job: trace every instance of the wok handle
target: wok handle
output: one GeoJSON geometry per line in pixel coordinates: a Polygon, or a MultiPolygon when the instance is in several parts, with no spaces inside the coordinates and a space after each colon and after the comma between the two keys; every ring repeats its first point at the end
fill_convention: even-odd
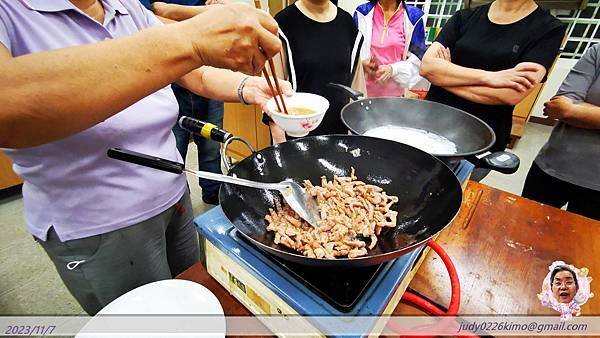
{"type": "Polygon", "coordinates": [[[473,163],[475,167],[494,170],[506,174],[511,174],[515,173],[518,169],[520,165],[520,160],[518,156],[512,153],[504,151],[501,151],[487,154],[481,157],[475,156],[471,156],[466,159],[473,163]]]}
{"type": "Polygon", "coordinates": [[[282,191],[287,189],[289,185],[278,183],[266,183],[253,181],[241,178],[208,172],[202,171],[198,171],[189,169],[185,169],[185,172],[200,178],[208,179],[216,181],[238,185],[252,188],[269,190],[273,190],[282,191]]]}
{"type": "Polygon", "coordinates": [[[281,191],[287,189],[288,185],[281,183],[269,183],[257,182],[245,179],[208,172],[186,169],[183,164],[165,159],[124,149],[116,148],[110,148],[107,153],[109,157],[131,163],[177,174],[184,172],[202,178],[228,183],[254,188],[272,190],[277,190],[281,191]]]}
{"type": "Polygon", "coordinates": [[[351,87],[336,83],[330,83],[326,86],[333,88],[343,91],[343,92],[355,101],[364,98],[364,93],[363,93],[352,88],[351,87]]]}
{"type": "Polygon", "coordinates": [[[143,166],[177,174],[181,174],[184,170],[184,164],[153,156],[129,150],[117,148],[112,148],[107,151],[108,157],[119,160],[140,165],[143,166]]]}
{"type": "Polygon", "coordinates": [[[205,138],[213,140],[218,142],[223,143],[233,136],[232,134],[226,131],[221,129],[217,126],[213,124],[196,119],[184,116],[180,118],[178,123],[180,127],[192,133],[200,135],[205,138]]]}
{"type": "Polygon", "coordinates": [[[255,150],[253,146],[246,140],[240,137],[234,136],[229,138],[224,142],[223,148],[222,146],[221,151],[221,155],[222,161],[227,173],[228,173],[231,168],[233,165],[233,163],[231,159],[227,154],[228,148],[232,142],[237,141],[243,143],[251,152],[253,155],[255,152],[255,150]]]}

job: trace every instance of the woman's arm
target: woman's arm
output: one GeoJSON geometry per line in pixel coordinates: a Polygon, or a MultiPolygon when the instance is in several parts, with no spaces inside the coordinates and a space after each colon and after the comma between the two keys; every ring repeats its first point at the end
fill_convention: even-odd
{"type": "Polygon", "coordinates": [[[580,128],[591,129],[600,129],[600,107],[586,102],[582,102],[584,103],[576,104],[570,115],[565,116],[562,120],[569,124],[580,128]]]}
{"type": "Polygon", "coordinates": [[[463,67],[454,64],[446,59],[439,57],[446,49],[443,45],[438,42],[434,42],[427,50],[423,57],[420,69],[420,75],[428,79],[432,84],[443,87],[452,86],[485,85],[484,78],[488,73],[482,70],[463,67]]]}
{"type": "MultiPolygon", "coordinates": [[[[463,86],[461,87],[443,87],[447,90],[470,101],[483,104],[494,105],[515,105],[522,101],[533,89],[534,87],[524,91],[520,91],[510,88],[493,88],[482,86],[463,86]]],[[[544,67],[538,65],[537,72],[533,73],[533,79],[537,85],[544,77],[546,72],[544,67]]]]}
{"type": "MultiPolygon", "coordinates": [[[[231,102],[240,102],[237,91],[243,79],[249,76],[239,72],[205,66],[191,72],[182,77],[177,83],[183,87],[201,96],[220,101],[231,102]]],[[[252,104],[261,106],[263,110],[266,109],[265,103],[272,97],[271,91],[265,79],[258,76],[250,76],[246,81],[242,90],[242,94],[245,102],[252,104]]],[[[288,81],[279,81],[282,92],[286,95],[292,95],[293,91],[288,81]]]]}
{"type": "Polygon", "coordinates": [[[354,76],[352,80],[351,87],[356,90],[364,94],[367,91],[366,84],[367,79],[366,76],[368,73],[364,68],[364,66],[362,62],[357,62],[357,68],[354,72],[354,76]]]}
{"type": "MultiPolygon", "coordinates": [[[[221,101],[232,102],[238,102],[239,98],[237,92],[242,80],[248,76],[242,73],[210,67],[202,67],[183,76],[177,83],[183,87],[201,96],[221,101]]],[[[250,76],[246,81],[242,90],[242,95],[246,103],[261,106],[262,110],[266,112],[266,103],[272,96],[272,92],[265,79],[259,76],[250,76]]],[[[271,121],[269,125],[274,143],[278,143],[285,142],[285,132],[271,121]]],[[[294,92],[289,81],[279,80],[280,88],[284,95],[290,96],[294,92]]],[[[273,58],[276,67],[276,73],[279,78],[283,77],[283,66],[280,60],[281,53],[273,58]]]]}
{"type": "Polygon", "coordinates": [[[544,104],[544,114],[553,119],[558,119],[576,127],[590,129],[600,129],[600,107],[584,101],[588,98],[590,89],[597,79],[597,73],[600,68],[600,45],[594,45],[587,50],[569,73],[561,85],[556,96],[544,104]]]}
{"type": "Polygon", "coordinates": [[[459,66],[444,58],[439,56],[444,53],[445,47],[438,42],[434,42],[428,49],[425,54],[422,61],[420,71],[420,75],[429,80],[432,84],[443,87],[466,86],[480,86],[492,88],[510,88],[523,92],[529,90],[536,84],[534,75],[542,66],[532,63],[523,63],[516,67],[510,69],[494,72],[459,66]]]}
{"type": "Polygon", "coordinates": [[[576,102],[584,102],[592,85],[596,79],[596,75],[600,67],[600,45],[595,45],[590,47],[573,67],[561,85],[557,93],[557,96],[566,96],[576,102]]]}
{"type": "Polygon", "coordinates": [[[176,26],[153,28],[129,37],[83,46],[31,54],[13,58],[6,48],[0,47],[0,101],[2,105],[0,112],[0,147],[13,148],[31,147],[69,136],[101,122],[151,93],[165,86],[201,64],[193,56],[192,46],[187,44],[176,26]]]}
{"type": "MultiPolygon", "coordinates": [[[[205,66],[197,69],[181,77],[176,83],[181,86],[198,95],[215,100],[229,102],[237,102],[241,99],[238,96],[237,89],[241,83],[249,75],[229,70],[205,66]]],[[[176,23],[175,18],[185,20],[202,13],[206,11],[207,6],[186,6],[161,3],[158,2],[153,4],[153,8],[156,12],[155,14],[163,23],[168,24],[176,23]],[[171,17],[171,19],[160,16],[165,15],[171,17]]],[[[246,103],[264,106],[271,96],[267,94],[270,92],[265,80],[260,77],[250,77],[245,83],[242,89],[242,95],[246,103]]],[[[285,81],[279,81],[283,84],[281,90],[287,95],[291,95],[291,85],[285,81]]],[[[279,60],[281,56],[280,52],[273,60],[279,60]]]]}
{"type": "Polygon", "coordinates": [[[175,21],[181,21],[186,20],[195,16],[203,13],[218,5],[189,6],[174,4],[170,4],[162,2],[154,2],[152,5],[152,11],[159,17],[160,17],[175,21]]]}
{"type": "Polygon", "coordinates": [[[514,106],[523,100],[531,91],[519,92],[513,89],[499,88],[492,88],[480,86],[464,86],[462,87],[445,87],[446,90],[456,95],[476,103],[491,105],[509,105],[514,106]]]}
{"type": "Polygon", "coordinates": [[[251,61],[273,55],[282,47],[276,35],[278,24],[264,13],[240,4],[233,4],[215,9],[214,14],[198,16],[194,19],[171,25],[151,28],[130,36],[87,45],[30,54],[13,58],[7,49],[0,46],[0,101],[2,105],[0,112],[0,147],[13,148],[31,147],[67,137],[101,122],[151,93],[169,84],[197,67],[205,65],[250,71],[251,61]],[[230,53],[223,52],[229,47],[230,53]]]}
{"type": "Polygon", "coordinates": [[[282,143],[286,141],[286,136],[285,131],[284,131],[272,121],[269,122],[269,127],[272,139],[272,143],[275,144],[282,143]]]}
{"type": "Polygon", "coordinates": [[[586,102],[584,102],[577,104],[573,102],[573,100],[565,96],[556,96],[544,104],[544,115],[545,115],[552,119],[557,119],[579,128],[590,129],[600,129],[600,107],[586,102]]]}

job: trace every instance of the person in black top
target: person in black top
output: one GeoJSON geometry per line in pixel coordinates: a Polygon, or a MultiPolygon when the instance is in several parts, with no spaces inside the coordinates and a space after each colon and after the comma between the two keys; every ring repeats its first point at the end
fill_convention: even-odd
{"type": "MultiPolygon", "coordinates": [[[[340,111],[348,102],[348,97],[343,92],[326,86],[331,82],[350,86],[354,83],[355,88],[364,90],[364,76],[362,71],[357,71],[362,38],[350,14],[339,8],[328,0],[300,0],[280,11],[275,17],[280,27],[280,35],[283,45],[282,53],[273,59],[278,63],[278,77],[283,78],[291,82],[294,89],[298,92],[306,92],[320,95],[329,100],[330,106],[321,124],[308,135],[347,134],[347,129],[343,124],[340,117],[340,111]]],[[[274,143],[280,143],[286,140],[285,132],[267,119],[262,120],[269,123],[274,143]]]]}
{"type": "Polygon", "coordinates": [[[541,8],[533,0],[497,0],[493,3],[470,9],[465,9],[455,13],[443,28],[436,40],[423,57],[420,73],[432,83],[426,99],[446,104],[465,111],[480,118],[491,126],[496,135],[496,141],[491,150],[496,151],[504,150],[509,142],[512,123],[512,113],[514,106],[527,96],[534,86],[543,80],[557,55],[566,29],[560,21],[541,8]]]}

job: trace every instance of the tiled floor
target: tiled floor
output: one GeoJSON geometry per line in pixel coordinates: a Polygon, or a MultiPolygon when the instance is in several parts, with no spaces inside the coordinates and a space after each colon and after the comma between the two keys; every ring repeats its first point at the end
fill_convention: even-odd
{"type": "Polygon", "coordinates": [[[507,175],[496,172],[492,172],[487,176],[481,182],[493,187],[519,195],[521,194],[522,188],[528,171],[535,157],[541,148],[545,143],[549,137],[552,127],[533,123],[528,123],[525,131],[525,135],[520,139],[515,148],[509,150],[517,155],[520,159],[520,165],[519,169],[515,174],[507,175]]]}
{"type": "MultiPolygon", "coordinates": [[[[9,199],[0,200],[0,279],[0,315],[21,314],[44,314],[48,315],[57,314],[67,315],[84,313],[81,308],[68,292],[62,283],[49,259],[41,248],[24,229],[22,213],[23,204],[21,197],[14,197],[9,199]]],[[[524,136],[513,151],[521,158],[521,167],[517,173],[509,176],[496,173],[492,173],[482,181],[500,189],[519,194],[527,172],[535,155],[548,137],[550,132],[550,127],[529,123],[524,136]]],[[[202,203],[196,178],[189,178],[192,193],[194,212],[198,214],[206,210],[206,206],[202,203]]],[[[187,165],[191,168],[195,168],[197,164],[197,157],[195,147],[190,146],[187,165]]]]}

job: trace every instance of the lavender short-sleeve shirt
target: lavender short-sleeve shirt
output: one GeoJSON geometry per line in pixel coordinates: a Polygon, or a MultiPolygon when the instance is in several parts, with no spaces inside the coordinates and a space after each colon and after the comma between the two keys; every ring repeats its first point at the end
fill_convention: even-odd
{"type": "MultiPolygon", "coordinates": [[[[186,188],[185,177],[126,163],[108,158],[105,152],[111,147],[121,147],[181,162],[171,129],[176,122],[178,105],[170,86],[151,94],[98,125],[61,140],[30,148],[4,150],[13,161],[15,172],[24,179],[23,192],[26,222],[29,232],[44,241],[49,228],[53,227],[62,241],[71,240],[109,232],[141,222],[166,210],[180,199],[186,188]]],[[[105,10],[105,20],[103,25],[89,17],[66,0],[0,0],[0,42],[13,57],[60,48],[83,45],[126,36],[158,24],[158,20],[136,0],[101,0],[105,10]]],[[[110,77],[95,84],[110,86],[110,77]]],[[[75,95],[86,95],[85,87],[75,95]]]]}

